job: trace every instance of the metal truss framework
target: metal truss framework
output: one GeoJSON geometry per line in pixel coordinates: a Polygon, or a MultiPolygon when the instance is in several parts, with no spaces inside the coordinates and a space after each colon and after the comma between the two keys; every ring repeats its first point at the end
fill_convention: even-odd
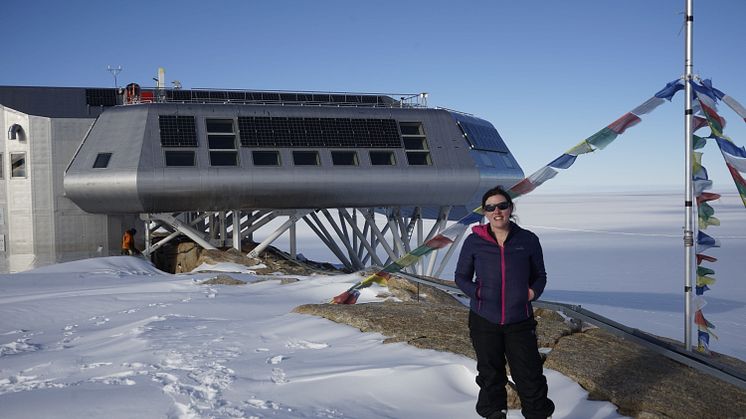
{"type": "MultiPolygon", "coordinates": [[[[240,251],[243,240],[253,240],[255,233],[262,229],[267,230],[270,222],[278,218],[286,217],[285,221],[262,239],[247,256],[256,257],[283,234],[288,233],[291,258],[297,257],[297,223],[302,220],[335,256],[348,271],[358,271],[370,266],[384,266],[398,259],[426,242],[446,228],[451,207],[444,206],[439,208],[437,219],[426,222],[421,216],[421,208],[383,207],[372,208],[300,209],[289,210],[265,209],[244,211],[236,210],[231,211],[142,214],[141,219],[145,221],[146,247],[143,254],[148,256],[170,241],[181,235],[186,236],[203,248],[210,249],[232,247],[240,251]],[[167,230],[170,234],[155,243],[151,243],[152,234],[158,230],[167,230]],[[432,224],[425,235],[425,223],[432,224]]],[[[442,254],[435,250],[425,256],[416,264],[406,269],[408,273],[439,277],[462,238],[463,234],[442,254]]]]}

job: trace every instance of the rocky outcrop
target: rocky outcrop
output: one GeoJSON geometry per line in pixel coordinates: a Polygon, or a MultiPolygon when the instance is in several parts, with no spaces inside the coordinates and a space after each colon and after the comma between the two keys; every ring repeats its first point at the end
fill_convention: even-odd
{"type": "Polygon", "coordinates": [[[610,401],[619,407],[619,413],[630,416],[652,418],[746,418],[746,391],[706,374],[681,364],[632,342],[613,335],[600,329],[592,329],[582,333],[575,333],[561,338],[546,359],[545,366],[560,372],[577,382],[588,391],[590,399],[610,401]]]}
{"type": "MultiPolygon", "coordinates": [[[[746,417],[746,391],[658,354],[639,345],[596,328],[581,328],[552,310],[536,309],[535,314],[538,322],[537,333],[540,347],[551,348],[544,365],[573,379],[589,392],[589,399],[610,401],[618,406],[619,413],[638,418],[733,418],[746,417]]],[[[458,304],[442,304],[421,298],[420,302],[414,301],[372,303],[352,305],[310,304],[297,307],[294,312],[319,316],[356,327],[365,332],[375,332],[387,336],[383,343],[404,342],[420,348],[446,351],[475,358],[468,334],[467,321],[468,309],[458,304]]],[[[516,410],[520,405],[513,389],[509,388],[509,407],[516,410]]],[[[732,358],[728,361],[746,370],[743,363],[732,358]]],[[[427,290],[427,294],[443,292],[433,288],[427,290]]],[[[399,288],[409,289],[408,285],[399,288]]]]}

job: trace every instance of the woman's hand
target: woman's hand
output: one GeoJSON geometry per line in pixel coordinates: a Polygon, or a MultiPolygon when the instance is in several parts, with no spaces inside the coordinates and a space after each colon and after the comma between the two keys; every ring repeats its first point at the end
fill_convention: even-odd
{"type": "Polygon", "coordinates": [[[528,290],[528,301],[533,301],[535,295],[534,291],[530,288],[528,290]]]}

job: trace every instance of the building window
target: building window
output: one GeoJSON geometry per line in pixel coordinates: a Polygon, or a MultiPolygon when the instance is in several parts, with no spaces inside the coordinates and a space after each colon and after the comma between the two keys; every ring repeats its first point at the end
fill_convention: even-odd
{"type": "Polygon", "coordinates": [[[11,178],[26,178],[26,158],[25,153],[11,153],[11,178]]]}
{"type": "Polygon", "coordinates": [[[370,151],[369,155],[370,157],[371,165],[377,166],[382,165],[386,166],[387,165],[395,165],[396,163],[395,157],[393,152],[389,151],[370,151]]]}
{"type": "Polygon", "coordinates": [[[407,152],[407,160],[409,165],[432,165],[431,159],[429,153],[421,153],[407,152]]]}
{"type": "Polygon", "coordinates": [[[3,159],[3,155],[4,154],[0,153],[0,179],[4,179],[4,170],[3,159]]]}
{"type": "Polygon", "coordinates": [[[195,166],[195,151],[173,151],[165,151],[165,162],[166,166],[173,167],[191,167],[195,166]]]}
{"type": "Polygon", "coordinates": [[[93,164],[93,168],[104,168],[108,167],[109,162],[112,155],[112,153],[98,153],[98,154],[93,164]]]}
{"type": "Polygon", "coordinates": [[[421,122],[400,122],[399,125],[403,141],[407,159],[408,165],[432,165],[429,149],[423,127],[421,122]]]}
{"type": "Polygon", "coordinates": [[[252,153],[253,161],[254,166],[280,166],[280,159],[278,151],[253,151],[252,153]]]}
{"type": "Polygon", "coordinates": [[[296,166],[319,166],[319,156],[317,151],[293,151],[293,161],[296,166]]]}
{"type": "Polygon", "coordinates": [[[357,153],[353,151],[332,151],[331,154],[333,165],[338,166],[357,166],[358,162],[357,153]]]}
{"type": "Polygon", "coordinates": [[[210,159],[211,166],[238,166],[238,155],[236,145],[236,136],[234,130],[233,119],[206,119],[206,126],[210,159]]]}

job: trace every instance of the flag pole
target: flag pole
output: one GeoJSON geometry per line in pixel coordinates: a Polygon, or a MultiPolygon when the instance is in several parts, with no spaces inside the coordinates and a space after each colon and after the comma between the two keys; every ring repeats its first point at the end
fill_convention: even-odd
{"type": "Polygon", "coordinates": [[[693,74],[693,0],[686,0],[685,22],[686,28],[685,53],[685,73],[684,77],[685,87],[685,195],[685,227],[684,236],[685,258],[685,278],[684,282],[685,304],[685,330],[684,343],[686,351],[691,351],[692,347],[692,292],[695,252],[693,232],[693,181],[692,176],[693,128],[692,91],[691,82],[693,74]]]}

